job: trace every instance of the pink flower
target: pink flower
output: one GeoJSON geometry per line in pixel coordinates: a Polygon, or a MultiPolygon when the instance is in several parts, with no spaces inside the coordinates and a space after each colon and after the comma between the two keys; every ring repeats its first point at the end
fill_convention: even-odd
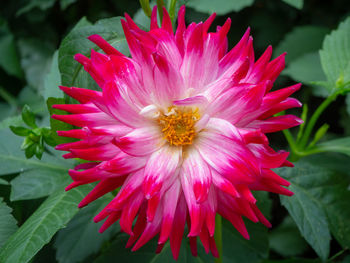
{"type": "Polygon", "coordinates": [[[127,14],[122,23],[132,58],[124,56],[98,35],[93,35],[88,38],[102,49],[105,55],[92,50],[90,59],[80,54],[75,57],[100,86],[101,91],[72,87],[60,87],[64,92],[81,103],[70,105],[55,105],[54,108],[68,111],[71,115],[55,115],[51,117],[82,128],[68,131],[58,131],[59,135],[79,139],[79,141],[56,146],[58,150],[68,151],[64,158],[80,158],[91,162],[78,165],[69,173],[74,182],[68,186],[68,190],[80,185],[98,182],[94,189],[80,202],[79,207],[86,205],[107,193],[121,187],[117,195],[95,218],[96,222],[106,219],[101,228],[101,233],[118,220],[122,230],[131,236],[126,246],[133,246],[132,251],[136,250],[158,234],[158,253],[169,238],[174,258],[178,257],[185,226],[187,222],[192,253],[196,254],[196,237],[200,238],[206,251],[218,256],[213,236],[215,229],[215,217],[217,213],[227,219],[246,239],[250,238],[241,216],[270,227],[270,223],[258,209],[252,191],[267,191],[285,195],[294,194],[284,187],[290,184],[270,169],[285,166],[293,166],[287,159],[288,153],[284,151],[275,152],[271,147],[265,134],[286,129],[300,124],[301,120],[293,115],[271,116],[281,111],[301,105],[299,101],[288,96],[300,88],[300,84],[274,91],[270,91],[274,82],[284,67],[284,54],[270,61],[272,48],[268,47],[262,56],[255,62],[252,41],[248,30],[236,46],[227,53],[227,35],[231,23],[229,19],[213,33],[207,32],[215,16],[211,16],[203,23],[193,23],[186,27],[184,19],[185,7],[179,10],[177,30],[174,35],[171,21],[165,8],[162,26],[158,28],[156,7],[153,11],[149,33],[141,30],[127,14]]]}

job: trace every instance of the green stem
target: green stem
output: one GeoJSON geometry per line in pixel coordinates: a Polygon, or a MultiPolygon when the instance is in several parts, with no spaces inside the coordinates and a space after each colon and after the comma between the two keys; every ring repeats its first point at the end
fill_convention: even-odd
{"type": "Polygon", "coordinates": [[[221,216],[217,214],[215,220],[215,231],[214,236],[216,244],[218,250],[219,256],[217,259],[216,257],[214,263],[222,263],[222,251],[223,253],[222,244],[222,218],[221,216]]]}
{"type": "Polygon", "coordinates": [[[318,119],[323,112],[329,105],[332,102],[337,98],[338,94],[337,92],[330,96],[325,100],[322,103],[316,110],[310,119],[305,129],[305,132],[302,137],[300,143],[299,147],[300,149],[304,149],[305,148],[313,129],[318,119]]]}
{"type": "Polygon", "coordinates": [[[283,130],[283,133],[291,149],[291,155],[290,157],[291,161],[295,161],[299,159],[298,156],[298,151],[296,143],[290,131],[288,130],[283,130]]]}
{"type": "Polygon", "coordinates": [[[18,105],[16,100],[14,96],[8,92],[2,87],[0,87],[0,97],[2,97],[8,104],[12,106],[17,107],[17,105],[18,105]]]}
{"type": "Polygon", "coordinates": [[[140,3],[143,10],[146,16],[151,17],[152,11],[150,7],[149,0],[140,0],[140,3]]]}
{"type": "Polygon", "coordinates": [[[164,1],[162,0],[157,0],[157,7],[159,15],[160,21],[163,21],[163,11],[164,1]]]}
{"type": "Polygon", "coordinates": [[[171,0],[169,8],[169,15],[171,19],[172,22],[174,22],[175,12],[177,0],[171,0]]]}

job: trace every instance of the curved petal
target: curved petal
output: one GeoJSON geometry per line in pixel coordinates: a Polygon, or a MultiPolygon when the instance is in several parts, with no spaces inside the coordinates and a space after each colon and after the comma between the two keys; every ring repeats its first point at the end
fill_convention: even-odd
{"type": "Polygon", "coordinates": [[[129,133],[124,136],[120,137],[114,137],[113,143],[126,153],[133,156],[145,156],[150,154],[154,152],[164,145],[165,141],[163,138],[163,136],[158,127],[147,126],[149,127],[138,128],[129,133]]]}
{"type": "Polygon", "coordinates": [[[178,166],[181,159],[182,149],[178,147],[174,147],[165,145],[157,151],[152,154],[147,163],[145,169],[144,175],[143,190],[146,197],[148,199],[155,195],[160,191],[165,180],[169,179],[175,172],[175,171],[178,166]]]}
{"type": "Polygon", "coordinates": [[[211,172],[206,162],[202,158],[199,153],[195,148],[191,148],[186,151],[186,156],[182,165],[182,171],[181,176],[188,177],[190,186],[193,192],[197,203],[201,203],[207,200],[209,191],[211,184],[211,172]]]}

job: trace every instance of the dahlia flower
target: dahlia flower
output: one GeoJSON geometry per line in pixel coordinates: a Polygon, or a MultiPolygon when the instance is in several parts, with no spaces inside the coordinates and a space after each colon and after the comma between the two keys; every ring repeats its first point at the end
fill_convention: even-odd
{"type": "Polygon", "coordinates": [[[67,131],[59,131],[58,135],[79,139],[75,142],[58,145],[57,150],[69,151],[63,158],[78,158],[90,161],[77,166],[68,172],[73,180],[66,190],[82,185],[98,182],[90,193],[80,202],[79,207],[86,205],[107,193],[120,188],[113,200],[93,219],[97,222],[106,219],[101,228],[101,233],[118,220],[122,230],[131,236],[126,246],[133,246],[132,251],[136,250],[158,234],[158,253],[169,239],[174,258],[178,257],[185,226],[187,224],[192,254],[196,255],[196,238],[199,237],[206,251],[218,256],[214,239],[215,217],[217,213],[231,222],[244,238],[249,238],[242,216],[270,227],[270,223],[259,210],[252,191],[266,191],[286,195],[294,194],[285,188],[290,184],[270,169],[285,166],[293,166],[287,160],[288,152],[272,150],[265,134],[286,129],[300,124],[302,120],[292,115],[272,116],[278,112],[301,105],[299,101],[288,96],[300,88],[300,84],[271,92],[274,82],[284,67],[284,54],[270,61],[273,48],[269,47],[256,62],[249,28],[235,47],[228,52],[227,35],[231,23],[229,19],[213,33],[207,33],[215,14],[202,23],[192,23],[186,27],[184,18],[185,8],[179,10],[177,31],[173,33],[172,23],[166,10],[160,27],[158,26],[156,7],[153,11],[149,33],[140,29],[127,14],[121,22],[131,54],[131,59],[115,49],[99,35],[93,35],[88,38],[103,50],[104,54],[91,50],[91,59],[79,53],[74,57],[93,78],[102,90],[98,91],[74,87],[59,87],[68,95],[77,100],[81,104],[53,105],[57,109],[68,111],[70,115],[55,115],[51,117],[81,128],[67,131]]]}

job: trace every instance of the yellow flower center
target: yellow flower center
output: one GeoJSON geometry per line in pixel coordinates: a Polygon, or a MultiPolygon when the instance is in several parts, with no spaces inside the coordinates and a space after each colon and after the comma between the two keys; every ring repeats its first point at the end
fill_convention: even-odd
{"type": "Polygon", "coordinates": [[[196,134],[195,129],[195,123],[199,120],[200,116],[197,107],[194,111],[191,108],[181,109],[174,107],[169,107],[167,114],[161,114],[158,120],[165,138],[171,145],[180,146],[187,145],[191,145],[196,134]]]}

